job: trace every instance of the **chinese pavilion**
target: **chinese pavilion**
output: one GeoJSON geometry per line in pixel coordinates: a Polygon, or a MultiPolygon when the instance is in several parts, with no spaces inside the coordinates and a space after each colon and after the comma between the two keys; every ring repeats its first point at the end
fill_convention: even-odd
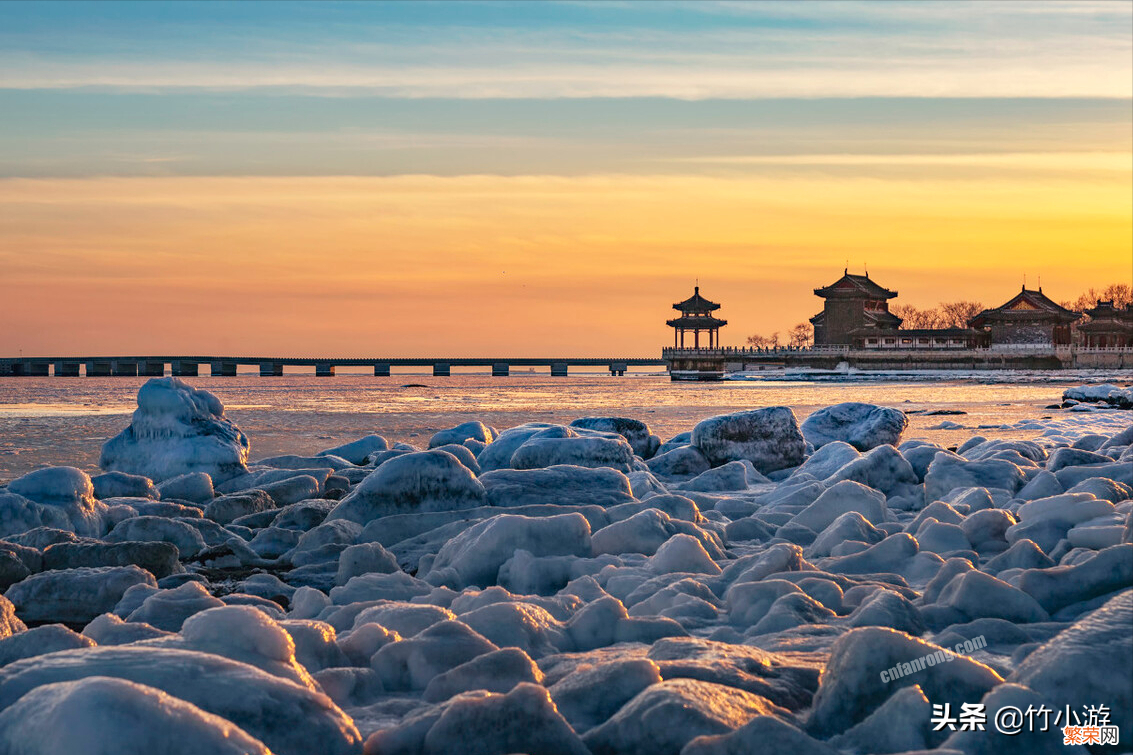
{"type": "Polygon", "coordinates": [[[720,308],[719,304],[709,301],[700,295],[699,286],[695,286],[693,295],[684,301],[672,305],[674,309],[681,312],[681,317],[667,321],[667,325],[674,328],[674,348],[686,348],[685,336],[688,331],[692,333],[692,348],[700,348],[700,332],[707,332],[707,348],[719,347],[718,331],[720,327],[727,325],[727,321],[714,317],[711,313],[720,308]]]}
{"type": "Polygon", "coordinates": [[[898,296],[897,292],[884,288],[869,279],[868,272],[864,275],[849,274],[847,269],[839,280],[823,288],[814,289],[814,294],[824,299],[824,311],[809,319],[814,327],[814,342],[816,346],[827,345],[849,345],[853,343],[855,334],[860,336],[862,331],[868,329],[886,330],[898,328],[902,320],[888,311],[888,300],[898,296]]]}
{"type": "Polygon", "coordinates": [[[1035,346],[1069,345],[1071,341],[1071,324],[1082,317],[1080,313],[1063,308],[1043,294],[1041,287],[1036,291],[1024,288],[1018,294],[999,307],[982,311],[969,322],[970,327],[988,332],[992,345],[1035,346]]]}
{"type": "Polygon", "coordinates": [[[1082,336],[1084,346],[1098,348],[1108,348],[1133,346],[1133,305],[1120,308],[1115,307],[1112,301],[1098,301],[1096,307],[1084,311],[1091,319],[1077,327],[1082,336]]]}

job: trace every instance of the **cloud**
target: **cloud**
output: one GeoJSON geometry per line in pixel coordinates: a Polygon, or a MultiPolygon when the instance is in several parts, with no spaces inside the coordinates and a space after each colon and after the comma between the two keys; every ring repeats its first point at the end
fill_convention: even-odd
{"type": "Polygon", "coordinates": [[[318,6],[307,7],[304,25],[288,24],[290,6],[269,5],[281,18],[264,15],[259,25],[208,24],[208,5],[180,25],[97,26],[98,33],[64,23],[47,32],[0,35],[0,87],[20,89],[87,88],[106,91],[235,90],[301,91],[326,96],[376,95],[403,98],[558,98],[667,97],[679,99],[860,96],[1061,97],[1128,97],[1133,89],[1133,41],[1127,33],[1133,14],[1128,4],[1042,3],[882,3],[869,3],[592,5],[581,16],[559,6],[543,6],[546,18],[511,21],[495,7],[459,4],[459,18],[451,21],[436,12],[429,18],[365,17],[365,8],[338,7],[318,17],[318,6]],[[338,15],[344,12],[358,16],[351,25],[338,15]]]}

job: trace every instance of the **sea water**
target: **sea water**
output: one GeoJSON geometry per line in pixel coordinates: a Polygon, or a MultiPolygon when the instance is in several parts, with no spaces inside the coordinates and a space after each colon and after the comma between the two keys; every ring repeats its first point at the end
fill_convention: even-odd
{"type": "MultiPolygon", "coordinates": [[[[871,375],[780,374],[717,382],[673,383],[662,373],[632,373],[623,377],[579,372],[564,378],[529,372],[498,378],[482,373],[435,377],[427,373],[406,373],[385,377],[340,372],[335,378],[293,373],[271,378],[246,373],[236,376],[183,378],[216,394],[225,405],[228,414],[252,439],[251,459],[285,453],[308,454],[372,433],[423,446],[434,432],[475,418],[500,429],[531,421],[565,423],[582,416],[625,416],[643,419],[663,439],[692,428],[700,419],[719,414],[774,405],[792,406],[800,421],[817,408],[845,401],[859,401],[892,406],[910,412],[910,425],[903,439],[924,438],[949,446],[978,434],[1006,438],[1034,438],[1034,428],[1011,429],[1024,420],[1054,419],[1066,413],[1045,408],[1060,401],[1063,389],[1086,382],[1128,381],[1130,374],[993,372],[871,375]],[[953,423],[960,427],[940,428],[941,423],[953,423]]],[[[0,378],[0,482],[44,465],[70,465],[96,470],[100,446],[129,423],[137,392],[147,378],[0,378]]]]}

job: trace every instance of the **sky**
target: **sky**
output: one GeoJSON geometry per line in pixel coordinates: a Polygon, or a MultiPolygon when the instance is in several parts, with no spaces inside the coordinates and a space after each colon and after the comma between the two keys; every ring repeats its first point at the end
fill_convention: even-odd
{"type": "Polygon", "coordinates": [[[0,355],[227,354],[321,356],[652,356],[673,337],[664,323],[698,280],[703,294],[722,305],[722,344],[739,345],[752,333],[784,332],[822,309],[811,289],[863,270],[918,308],[961,299],[1001,305],[1025,282],[1059,301],[1133,277],[1133,4],[1126,2],[454,2],[263,2],[0,2],[0,355]]]}

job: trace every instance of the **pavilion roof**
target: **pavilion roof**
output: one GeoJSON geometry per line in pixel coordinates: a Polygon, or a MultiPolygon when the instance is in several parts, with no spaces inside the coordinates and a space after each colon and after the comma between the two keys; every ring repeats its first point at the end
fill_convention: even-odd
{"type": "Polygon", "coordinates": [[[687,299],[681,302],[673,304],[673,309],[686,313],[701,313],[705,314],[719,309],[721,305],[710,301],[700,295],[699,290],[699,286],[695,286],[693,295],[687,299]]]}
{"type": "Polygon", "coordinates": [[[999,307],[986,309],[975,316],[969,324],[975,327],[980,327],[989,320],[1004,321],[1016,320],[1055,319],[1061,322],[1069,323],[1081,318],[1083,314],[1062,307],[1045,295],[1041,289],[1029,290],[1024,287],[1019,293],[999,307]]]}
{"type": "Polygon", "coordinates": [[[888,299],[896,297],[898,293],[880,286],[868,278],[868,273],[861,275],[849,274],[848,269],[840,279],[825,287],[814,289],[814,295],[824,298],[847,294],[860,296],[864,295],[869,298],[888,299]]]}
{"type": "Polygon", "coordinates": [[[667,325],[674,328],[692,330],[696,329],[700,330],[713,329],[726,326],[728,321],[714,317],[701,315],[703,316],[686,316],[666,321],[667,325]]]}
{"type": "Polygon", "coordinates": [[[1117,308],[1112,301],[1099,300],[1094,308],[1084,310],[1086,314],[1095,320],[1100,319],[1128,319],[1133,313],[1133,308],[1127,307],[1117,308]]]}

